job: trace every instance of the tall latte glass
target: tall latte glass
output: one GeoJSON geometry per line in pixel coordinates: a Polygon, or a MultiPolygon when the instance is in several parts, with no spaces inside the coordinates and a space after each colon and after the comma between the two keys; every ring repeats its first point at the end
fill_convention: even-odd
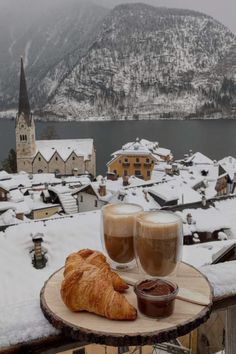
{"type": "Polygon", "coordinates": [[[113,268],[118,269],[127,269],[132,268],[136,264],[135,260],[134,247],[134,241],[133,236],[134,224],[136,216],[144,210],[140,205],[123,203],[121,204],[108,204],[102,208],[101,232],[101,236],[103,247],[108,256],[108,257],[113,268]]]}
{"type": "Polygon", "coordinates": [[[138,265],[141,271],[142,272],[155,277],[162,277],[170,275],[175,269],[182,256],[183,240],[182,219],[173,213],[166,211],[158,211],[154,212],[144,212],[137,216],[135,226],[134,236],[135,252],[138,265]]]}

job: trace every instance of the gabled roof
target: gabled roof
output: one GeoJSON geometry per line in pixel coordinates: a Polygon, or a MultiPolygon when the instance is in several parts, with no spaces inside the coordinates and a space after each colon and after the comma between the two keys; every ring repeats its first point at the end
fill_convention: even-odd
{"type": "Polygon", "coordinates": [[[195,153],[186,160],[187,163],[192,162],[195,164],[203,164],[212,165],[213,163],[213,161],[211,159],[199,152],[197,152],[195,153]]]}
{"type": "Polygon", "coordinates": [[[56,153],[61,157],[63,161],[66,161],[70,156],[73,152],[77,156],[83,156],[84,160],[88,160],[90,155],[92,155],[93,149],[93,139],[63,139],[59,140],[37,140],[36,145],[37,153],[40,153],[48,163],[55,153],[56,153]]]}

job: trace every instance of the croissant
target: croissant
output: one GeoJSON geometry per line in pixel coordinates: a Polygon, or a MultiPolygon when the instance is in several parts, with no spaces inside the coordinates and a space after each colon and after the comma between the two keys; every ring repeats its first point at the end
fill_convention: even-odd
{"type": "Polygon", "coordinates": [[[92,265],[85,263],[81,265],[80,269],[69,272],[62,282],[61,289],[61,296],[66,306],[73,311],[88,311],[105,317],[109,319],[120,320],[134,320],[137,316],[137,311],[133,306],[129,304],[124,295],[114,290],[111,279],[110,280],[102,270],[92,265]]]}
{"type": "Polygon", "coordinates": [[[121,292],[129,288],[127,284],[119,275],[114,272],[112,272],[109,265],[106,260],[106,257],[100,252],[87,249],[84,249],[80,251],[72,254],[67,257],[65,265],[64,276],[65,276],[71,271],[79,268],[80,267],[82,262],[84,261],[89,264],[91,264],[106,272],[111,279],[115,290],[121,292]]]}

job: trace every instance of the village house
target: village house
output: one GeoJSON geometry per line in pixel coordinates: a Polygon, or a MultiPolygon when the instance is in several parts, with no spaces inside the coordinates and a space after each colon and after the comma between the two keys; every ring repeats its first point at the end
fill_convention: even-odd
{"type": "Polygon", "coordinates": [[[17,171],[24,171],[30,173],[53,173],[63,175],[79,175],[87,173],[95,177],[96,173],[96,154],[93,142],[93,139],[82,139],[36,140],[34,119],[30,109],[23,63],[22,58],[21,60],[20,92],[19,99],[19,105],[18,114],[16,120],[16,129],[15,127],[16,139],[17,171]]]}
{"type": "Polygon", "coordinates": [[[108,173],[114,173],[117,177],[124,176],[131,176],[133,175],[137,177],[145,180],[149,180],[151,178],[151,174],[155,164],[158,161],[169,161],[173,158],[169,149],[160,148],[158,143],[154,143],[144,139],[140,140],[137,138],[135,142],[125,144],[122,149],[117,151],[112,154],[112,159],[107,163],[108,173]]]}

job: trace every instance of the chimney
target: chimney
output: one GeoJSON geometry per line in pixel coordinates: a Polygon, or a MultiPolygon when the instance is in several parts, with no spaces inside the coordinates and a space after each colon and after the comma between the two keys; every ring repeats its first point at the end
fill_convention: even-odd
{"type": "Polygon", "coordinates": [[[192,223],[192,217],[191,213],[188,213],[186,218],[187,220],[187,222],[190,226],[192,223]]]}
{"type": "Polygon", "coordinates": [[[124,176],[122,177],[123,181],[123,186],[128,186],[129,184],[129,176],[124,176]]]}
{"type": "Polygon", "coordinates": [[[102,197],[106,196],[106,186],[104,178],[102,178],[101,183],[100,183],[98,191],[100,196],[102,197]]]}

